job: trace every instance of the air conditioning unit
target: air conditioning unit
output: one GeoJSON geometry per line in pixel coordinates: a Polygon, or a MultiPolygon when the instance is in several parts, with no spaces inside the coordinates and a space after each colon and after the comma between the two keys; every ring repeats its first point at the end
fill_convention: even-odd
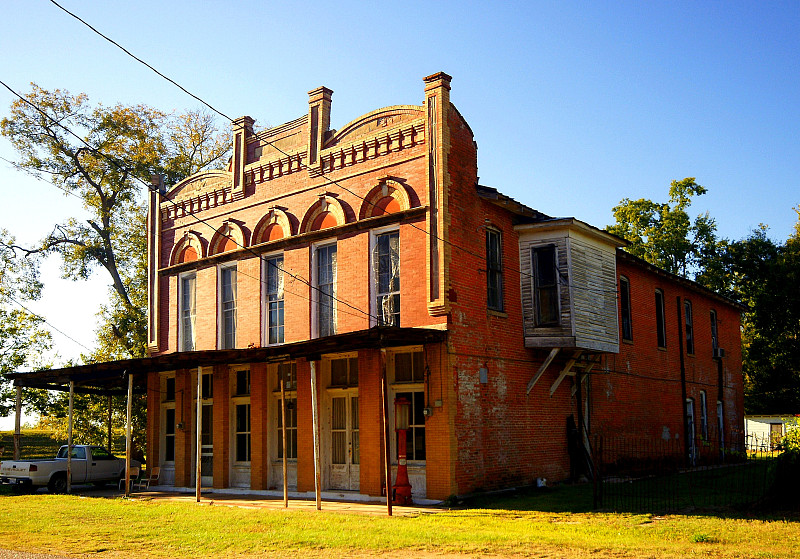
{"type": "Polygon", "coordinates": [[[725,350],[722,348],[715,348],[713,353],[713,357],[716,358],[724,358],[725,356],[725,350]]]}

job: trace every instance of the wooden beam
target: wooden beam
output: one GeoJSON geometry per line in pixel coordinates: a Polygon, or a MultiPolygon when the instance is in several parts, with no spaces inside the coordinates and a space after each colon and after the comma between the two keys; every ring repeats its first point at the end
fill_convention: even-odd
{"type": "Polygon", "coordinates": [[[310,366],[312,409],[312,422],[314,449],[315,490],[316,500],[316,509],[321,511],[321,474],[320,451],[319,428],[318,406],[316,368],[316,361],[311,361],[310,366]]]}
{"type": "Polygon", "coordinates": [[[14,452],[14,460],[20,460],[21,448],[21,419],[22,397],[22,387],[17,385],[16,389],[15,412],[15,429],[13,438],[14,452]]]}
{"type": "Polygon", "coordinates": [[[198,366],[196,375],[197,379],[196,418],[196,422],[195,426],[196,436],[196,466],[195,470],[196,484],[195,490],[196,494],[196,502],[199,503],[201,499],[201,478],[202,442],[202,368],[198,366]]]}
{"type": "Polygon", "coordinates": [[[281,390],[281,432],[283,449],[282,456],[283,488],[283,494],[284,508],[288,508],[288,460],[287,437],[286,414],[286,399],[285,386],[286,380],[279,373],[279,378],[281,390]]]}
{"type": "Polygon", "coordinates": [[[391,474],[390,464],[389,437],[388,398],[386,364],[386,353],[385,349],[381,349],[380,355],[381,377],[381,407],[383,455],[384,461],[384,481],[387,500],[387,512],[388,516],[392,516],[391,474]]]}
{"type": "Polygon", "coordinates": [[[70,381],[68,413],[68,440],[67,463],[67,476],[66,485],[68,494],[71,493],[72,463],[71,465],[73,438],[73,415],[74,393],[74,382],[70,381]]]}
{"type": "Polygon", "coordinates": [[[578,359],[580,357],[581,351],[579,350],[574,353],[572,358],[570,358],[564,368],[560,373],[559,376],[553,384],[550,389],[550,396],[552,397],[554,393],[566,376],[571,375],[575,375],[575,373],[572,369],[575,363],[578,359]]]}
{"type": "Polygon", "coordinates": [[[133,379],[133,375],[129,373],[128,378],[127,411],[126,416],[126,463],[125,486],[125,496],[130,497],[130,490],[131,458],[132,452],[131,445],[132,411],[133,379]]]}
{"type": "Polygon", "coordinates": [[[549,354],[542,364],[539,368],[537,372],[534,376],[529,382],[527,386],[526,395],[529,394],[536,383],[540,378],[556,356],[559,353],[560,349],[559,347],[555,347],[551,349],[549,354]]]}

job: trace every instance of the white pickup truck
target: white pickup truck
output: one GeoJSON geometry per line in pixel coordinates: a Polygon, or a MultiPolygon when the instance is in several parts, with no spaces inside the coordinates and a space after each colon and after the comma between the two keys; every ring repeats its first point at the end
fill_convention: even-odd
{"type": "MultiPolygon", "coordinates": [[[[62,446],[55,459],[49,460],[19,461],[0,461],[0,482],[25,485],[34,489],[46,485],[51,493],[60,493],[66,491],[67,483],[67,446],[62,446]]],[[[71,462],[72,484],[92,483],[99,486],[109,482],[116,482],[125,476],[125,460],[114,457],[105,447],[89,445],[72,445],[71,462]]],[[[140,463],[133,461],[132,466],[140,467],[140,463]]]]}

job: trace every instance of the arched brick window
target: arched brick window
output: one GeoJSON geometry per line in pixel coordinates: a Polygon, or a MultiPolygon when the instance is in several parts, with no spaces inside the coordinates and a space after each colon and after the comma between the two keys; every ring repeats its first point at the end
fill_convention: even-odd
{"type": "Polygon", "coordinates": [[[326,229],[345,224],[347,221],[346,214],[341,202],[334,197],[326,194],[321,196],[319,200],[308,211],[303,221],[302,232],[308,232],[326,229]]]}
{"type": "Polygon", "coordinates": [[[209,252],[210,255],[218,254],[239,249],[247,246],[247,241],[244,230],[237,224],[230,221],[225,221],[217,231],[212,239],[209,252]]]}
{"type": "Polygon", "coordinates": [[[206,256],[204,250],[204,244],[200,236],[195,233],[190,231],[186,231],[183,236],[174,245],[170,258],[170,265],[174,265],[189,262],[195,261],[206,256]]]}
{"type": "Polygon", "coordinates": [[[254,229],[253,240],[253,244],[258,244],[275,241],[294,235],[292,223],[296,221],[288,214],[282,210],[277,208],[271,208],[269,212],[261,219],[254,229]]]}
{"type": "Polygon", "coordinates": [[[398,182],[393,180],[384,179],[370,191],[364,200],[359,213],[359,218],[362,219],[394,213],[406,210],[410,208],[410,198],[405,187],[398,182]]]}

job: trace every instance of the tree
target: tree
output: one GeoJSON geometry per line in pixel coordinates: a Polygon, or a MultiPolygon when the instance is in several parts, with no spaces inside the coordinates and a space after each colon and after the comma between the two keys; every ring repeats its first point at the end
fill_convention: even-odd
{"type": "Polygon", "coordinates": [[[707,212],[699,215],[692,221],[688,213],[692,198],[706,193],[707,189],[696,183],[693,176],[680,181],[672,180],[669,191],[669,203],[660,203],[645,199],[632,200],[625,198],[613,210],[616,224],[606,227],[607,231],[629,241],[628,252],[672,273],[692,278],[701,273],[710,262],[715,260],[719,245],[716,235],[716,222],[707,212]]]}
{"type": "Polygon", "coordinates": [[[767,237],[767,228],[763,226],[752,232],[748,238],[730,244],[723,258],[726,263],[731,291],[749,306],[743,317],[743,367],[745,375],[745,402],[747,413],[785,413],[796,414],[800,408],[800,292],[797,288],[800,283],[800,207],[798,207],[798,221],[793,235],[783,244],[778,244],[767,237]]]}
{"type": "Polygon", "coordinates": [[[227,133],[219,134],[212,117],[198,110],[179,115],[168,114],[144,105],[109,107],[91,104],[86,94],[73,95],[60,89],[49,91],[32,84],[32,91],[12,104],[9,116],[0,121],[0,132],[9,139],[19,155],[18,167],[82,199],[88,219],[70,218],[54,227],[40,245],[26,250],[27,256],[57,254],[61,257],[63,277],[77,280],[86,278],[97,269],[103,269],[111,281],[110,301],[101,308],[97,351],[81,359],[98,361],[140,357],[146,355],[146,287],[145,190],[153,174],[160,174],[171,184],[201,170],[220,167],[226,163],[231,143],[227,133]]]}
{"type": "MultiPolygon", "coordinates": [[[[13,237],[4,229],[0,229],[0,374],[19,371],[25,368],[36,368],[44,366],[41,357],[50,347],[51,342],[50,335],[43,327],[43,322],[41,318],[26,310],[25,304],[40,297],[42,285],[39,280],[36,261],[22,257],[13,237]]],[[[6,382],[0,389],[0,416],[7,416],[15,408],[15,390],[6,382]]],[[[25,400],[29,403],[28,407],[40,401],[40,395],[26,394],[25,400]]]]}

